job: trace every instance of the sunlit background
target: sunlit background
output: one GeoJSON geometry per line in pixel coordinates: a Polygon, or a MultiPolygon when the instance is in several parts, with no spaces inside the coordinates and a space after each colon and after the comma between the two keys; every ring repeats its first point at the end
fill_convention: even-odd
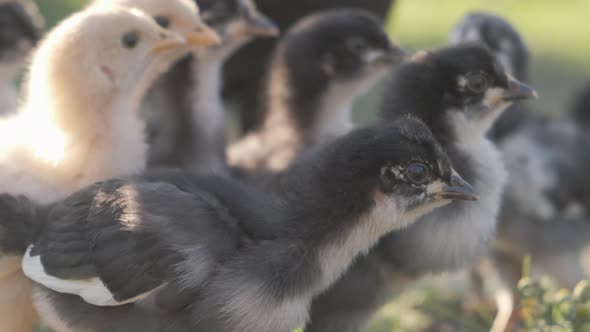
{"type": "MultiPolygon", "coordinates": [[[[534,108],[540,112],[559,114],[566,106],[572,94],[586,81],[590,79],[590,0],[398,0],[388,23],[388,31],[398,43],[411,50],[437,47],[445,44],[451,27],[468,11],[483,10],[502,15],[517,27],[528,43],[532,56],[532,84],[539,92],[541,97],[534,103],[534,108]]],[[[426,281],[398,299],[379,313],[371,325],[370,332],[400,331],[487,331],[493,318],[493,312],[464,310],[466,304],[462,298],[466,284],[464,276],[449,277],[453,282],[445,282],[443,288],[440,282],[426,281]]],[[[36,0],[50,27],[69,13],[82,7],[87,1],[75,0],[36,0]]],[[[374,92],[361,100],[357,108],[356,117],[360,122],[371,118],[376,100],[374,92]]]]}

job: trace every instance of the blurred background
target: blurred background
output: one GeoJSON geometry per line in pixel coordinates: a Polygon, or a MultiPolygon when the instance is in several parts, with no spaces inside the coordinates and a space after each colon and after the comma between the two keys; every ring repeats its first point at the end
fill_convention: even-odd
{"type": "MultiPolygon", "coordinates": [[[[508,19],[522,33],[530,48],[532,59],[531,83],[539,92],[541,97],[533,105],[536,110],[552,114],[559,114],[571,96],[590,76],[590,0],[398,0],[389,17],[387,28],[394,40],[411,51],[437,47],[445,44],[451,27],[466,13],[473,10],[483,10],[498,14],[508,19]]],[[[466,273],[434,279],[426,280],[380,312],[371,324],[369,332],[410,331],[487,331],[494,316],[491,310],[466,310],[465,295],[468,291],[466,273]]],[[[85,0],[36,0],[46,20],[48,29],[63,17],[85,5],[85,0]]],[[[376,108],[376,92],[372,92],[360,100],[355,115],[357,121],[362,123],[371,118],[376,108]]]]}
{"type": "MultiPolygon", "coordinates": [[[[590,0],[565,0],[561,1],[547,0],[399,0],[389,16],[388,30],[393,38],[406,48],[412,50],[437,47],[445,44],[451,27],[468,11],[483,10],[498,14],[508,19],[523,35],[531,50],[532,56],[532,84],[540,93],[542,97],[536,102],[535,109],[549,113],[557,113],[575,90],[590,77],[590,22],[588,18],[590,11],[590,0]]],[[[48,28],[65,16],[85,5],[87,0],[36,0],[47,21],[48,28]]],[[[372,115],[357,111],[357,118],[361,123],[372,115]]],[[[370,95],[359,102],[365,106],[375,100],[370,95]]],[[[373,109],[370,107],[361,107],[360,109],[373,109]]]]}

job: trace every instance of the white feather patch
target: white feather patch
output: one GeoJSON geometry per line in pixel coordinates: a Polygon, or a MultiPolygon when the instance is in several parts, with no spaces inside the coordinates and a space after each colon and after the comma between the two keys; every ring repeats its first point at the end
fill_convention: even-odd
{"type": "Polygon", "coordinates": [[[30,246],[24,256],[22,262],[22,268],[25,275],[35,282],[59,293],[70,294],[80,296],[86,302],[92,305],[99,306],[118,306],[136,302],[142,300],[157,289],[120,302],[114,299],[113,295],[98,277],[81,280],[70,280],[62,279],[51,276],[46,273],[42,264],[40,256],[31,256],[30,252],[33,246],[30,246]]]}

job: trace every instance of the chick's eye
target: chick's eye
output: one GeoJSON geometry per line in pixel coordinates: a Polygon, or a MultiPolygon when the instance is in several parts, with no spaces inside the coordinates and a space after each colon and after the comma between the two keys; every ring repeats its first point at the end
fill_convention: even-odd
{"type": "Polygon", "coordinates": [[[154,17],[155,22],[160,26],[164,28],[168,28],[170,25],[170,20],[168,17],[161,15],[154,17]]]}
{"type": "Polygon", "coordinates": [[[414,163],[409,165],[406,169],[406,176],[408,180],[414,184],[423,184],[430,179],[430,173],[429,169],[425,164],[421,163],[414,163]]]}
{"type": "Polygon", "coordinates": [[[132,49],[136,47],[140,40],[139,35],[137,32],[132,32],[125,34],[122,38],[122,42],[123,46],[129,49],[132,49]]]}
{"type": "Polygon", "coordinates": [[[469,89],[470,90],[475,93],[481,93],[488,89],[489,85],[490,85],[490,81],[487,76],[483,73],[474,73],[467,76],[467,85],[469,89]]]}

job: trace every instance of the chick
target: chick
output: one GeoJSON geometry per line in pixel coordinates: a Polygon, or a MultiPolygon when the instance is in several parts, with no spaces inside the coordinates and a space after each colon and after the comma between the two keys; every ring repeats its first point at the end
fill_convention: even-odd
{"type": "Polygon", "coordinates": [[[16,112],[18,105],[18,95],[13,81],[16,75],[22,68],[28,54],[40,38],[43,21],[34,2],[27,0],[2,0],[0,3],[0,116],[16,112]]]}
{"type": "Polygon", "coordinates": [[[150,93],[150,98],[152,113],[149,119],[148,134],[150,145],[149,165],[154,166],[173,166],[192,171],[210,171],[223,172],[228,170],[225,154],[226,144],[225,112],[221,96],[223,66],[226,60],[241,47],[257,37],[272,37],[278,35],[278,30],[272,21],[258,11],[251,0],[240,0],[208,1],[198,0],[202,18],[222,36],[222,44],[216,47],[200,48],[193,51],[192,56],[178,63],[158,81],[150,93]]]}
{"type": "Polygon", "coordinates": [[[412,62],[401,66],[395,71],[383,97],[382,122],[410,114],[422,120],[429,126],[459,172],[472,184],[480,196],[479,201],[469,204],[455,202],[421,218],[416,224],[385,236],[367,257],[362,257],[334,287],[314,301],[310,324],[305,331],[360,331],[374,312],[381,306],[421,276],[455,270],[472,265],[485,250],[494,232],[503,188],[507,177],[500,153],[486,137],[486,133],[493,125],[495,119],[514,101],[533,97],[537,94],[530,88],[506,74],[501,65],[487,49],[477,44],[467,44],[421,53],[415,56],[412,62]]]}
{"type": "MultiPolygon", "coordinates": [[[[18,113],[0,122],[0,191],[25,195],[35,202],[46,203],[57,200],[89,184],[115,176],[131,175],[142,171],[145,164],[145,144],[142,137],[143,131],[134,111],[130,96],[161,54],[165,54],[166,50],[184,44],[184,39],[166,32],[141,12],[118,9],[101,11],[85,11],[72,15],[49,33],[34,54],[27,81],[25,101],[18,113]]],[[[0,301],[0,331],[30,331],[34,318],[29,296],[30,286],[20,270],[19,258],[1,256],[0,289],[4,295],[0,301]]]]}
{"type": "MultiPolygon", "coordinates": [[[[247,133],[259,128],[264,118],[257,106],[261,85],[264,80],[264,68],[270,60],[277,43],[275,40],[258,40],[239,51],[236,56],[232,57],[225,68],[224,77],[224,94],[239,111],[240,129],[247,133]]],[[[347,8],[354,8],[367,10],[378,16],[382,23],[391,12],[390,8],[394,6],[396,0],[319,0],[309,1],[287,0],[282,1],[270,0],[256,0],[260,10],[274,19],[281,30],[285,31],[305,16],[318,12],[329,10],[347,8]]]]}
{"type": "Polygon", "coordinates": [[[352,128],[351,109],[354,100],[385,74],[390,66],[401,61],[403,52],[391,42],[375,16],[364,11],[348,9],[329,11],[312,15],[302,20],[289,30],[277,47],[270,63],[266,79],[261,105],[266,115],[263,127],[228,147],[228,159],[230,166],[240,169],[249,177],[251,173],[272,174],[284,170],[305,149],[323,143],[348,132],[352,128]]]}
{"type": "Polygon", "coordinates": [[[66,20],[52,30],[34,55],[28,78],[24,105],[15,116],[7,119],[0,124],[6,137],[0,144],[2,177],[0,187],[1,191],[27,195],[35,201],[46,202],[62,198],[69,193],[91,183],[113,176],[121,176],[141,172],[145,163],[145,146],[132,98],[145,74],[153,68],[152,64],[158,62],[158,56],[168,49],[186,44],[184,39],[160,28],[146,16],[138,11],[129,12],[122,9],[99,11],[83,11],[66,20]],[[112,21],[120,26],[109,29],[97,29],[100,25],[112,21]],[[86,74],[85,79],[79,79],[81,70],[86,74]]]}
{"type": "Polygon", "coordinates": [[[310,300],[337,279],[357,255],[367,250],[385,233],[410,225],[423,214],[456,200],[473,200],[476,196],[472,189],[455,171],[425,125],[418,120],[404,119],[393,124],[358,130],[321,149],[314,157],[294,166],[293,172],[298,174],[287,193],[266,194],[226,178],[192,176],[187,173],[162,173],[95,184],[48,208],[23,207],[23,201],[4,196],[0,200],[2,232],[1,245],[8,243],[19,253],[29,245],[22,266],[29,277],[49,289],[40,287],[35,298],[43,316],[59,332],[64,325],[74,330],[95,331],[290,331],[305,323],[310,300]],[[8,217],[31,220],[31,212],[49,220],[33,222],[25,234],[8,217]],[[178,300],[172,312],[161,300],[178,300]],[[150,299],[161,311],[149,311],[150,299]]]}

